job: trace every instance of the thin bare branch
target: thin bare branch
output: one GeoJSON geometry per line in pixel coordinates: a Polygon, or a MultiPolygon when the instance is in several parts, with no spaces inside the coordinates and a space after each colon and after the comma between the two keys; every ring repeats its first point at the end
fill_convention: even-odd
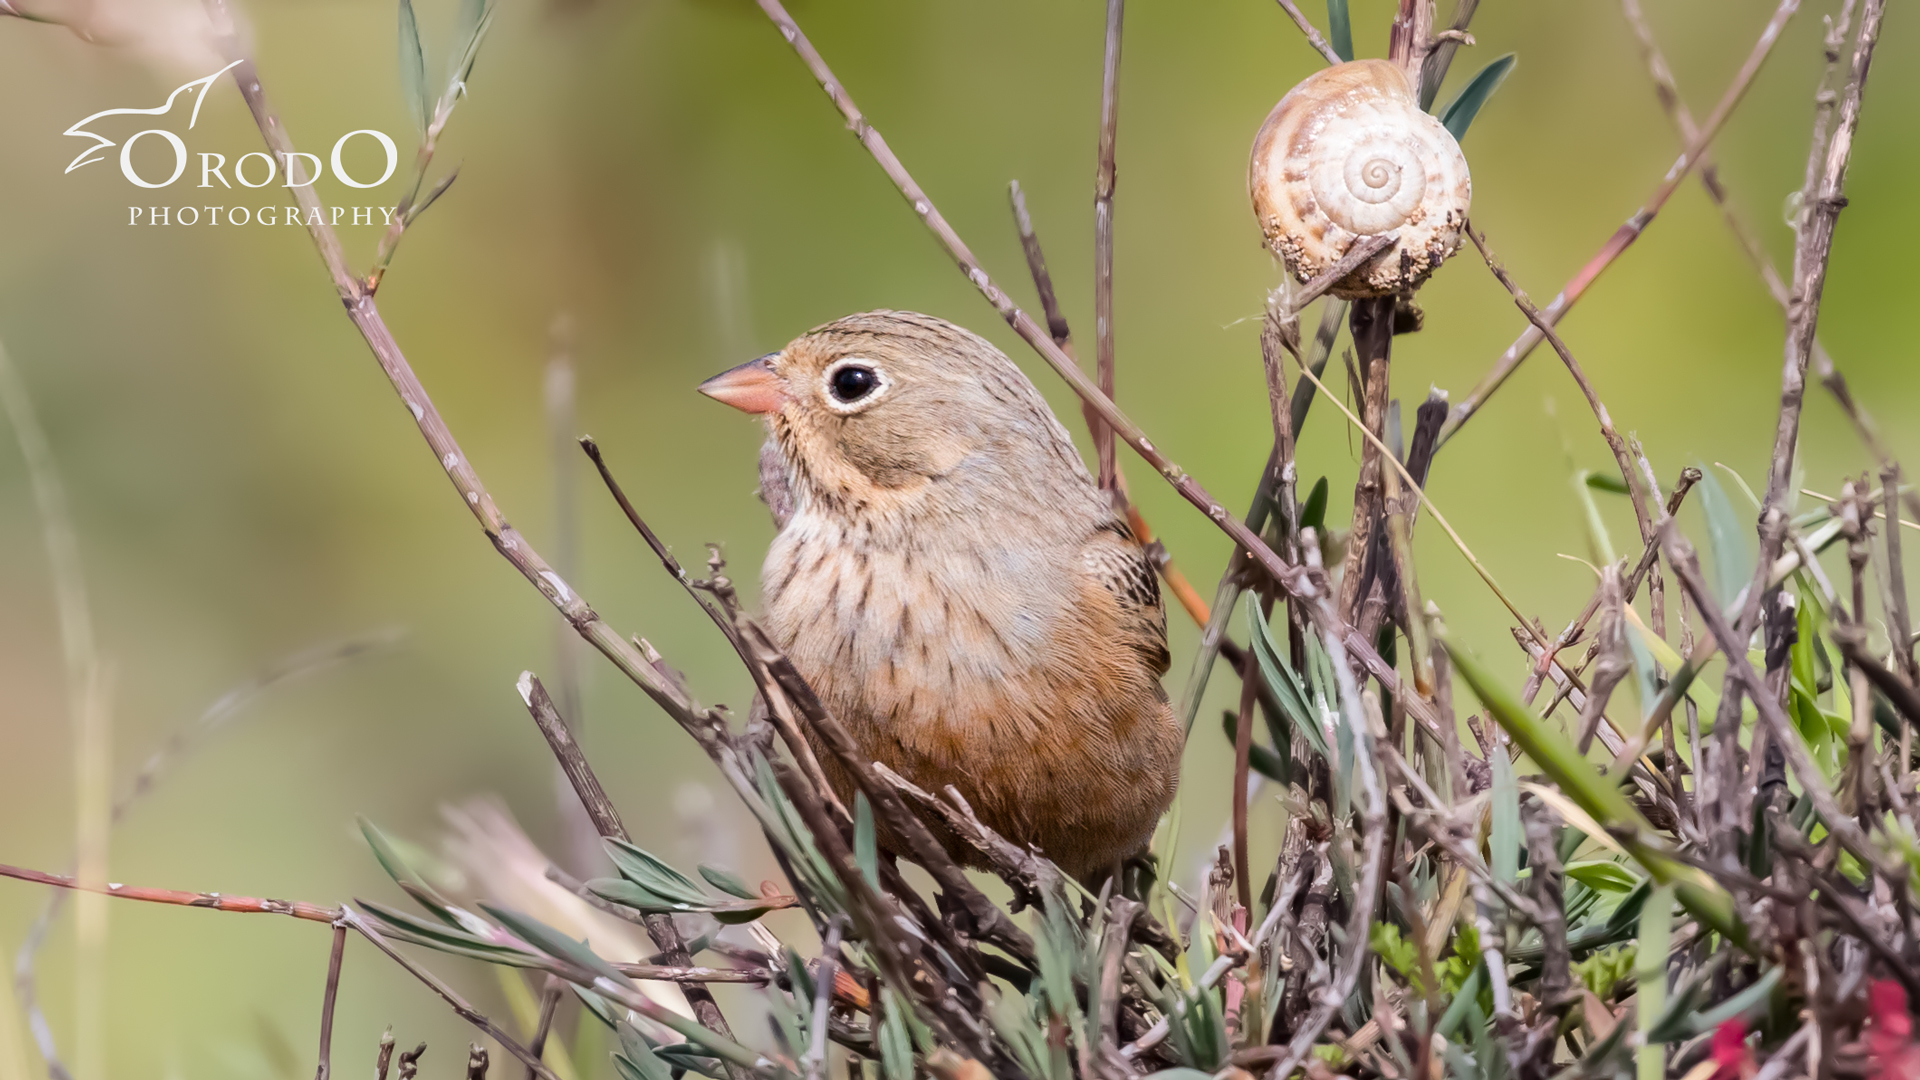
{"type": "MultiPolygon", "coordinates": [[[[1099,389],[1108,400],[1115,400],[1114,310],[1113,306],[1114,200],[1116,181],[1117,107],[1119,70],[1124,16],[1124,0],[1107,0],[1098,162],[1095,187],[1095,243],[1094,284],[1097,376],[1099,389]]],[[[1092,431],[1098,465],[1098,485],[1104,492],[1116,490],[1116,451],[1113,428],[1103,420],[1094,423],[1092,431]]]]}
{"type": "Polygon", "coordinates": [[[316,1080],[330,1080],[330,1062],[335,1009],[346,941],[347,926],[342,922],[335,922],[322,1006],[316,1080]]]}
{"type": "Polygon", "coordinates": [[[1305,36],[1309,44],[1326,59],[1328,64],[1338,64],[1344,62],[1305,15],[1301,11],[1294,0],[1277,0],[1278,4],[1294,22],[1305,36]]]}

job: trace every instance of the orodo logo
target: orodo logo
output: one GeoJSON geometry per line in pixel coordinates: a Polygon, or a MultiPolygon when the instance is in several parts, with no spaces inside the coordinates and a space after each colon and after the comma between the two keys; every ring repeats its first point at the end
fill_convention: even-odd
{"type": "MultiPolygon", "coordinates": [[[[181,132],[194,129],[207,94],[217,80],[242,62],[236,61],[215,72],[179,86],[156,108],[109,108],[92,114],[68,127],[63,134],[93,141],[66,166],[65,173],[109,159],[107,152],[117,146],[119,171],[128,183],[142,189],[166,189],[187,177],[194,158],[198,158],[198,188],[261,189],[281,179],[280,188],[311,187],[331,166],[333,178],[349,188],[372,189],[387,183],[397,169],[399,154],[393,139],[377,129],[356,129],[337,138],[326,160],[312,153],[249,151],[229,164],[227,154],[206,151],[191,153],[181,132]],[[342,155],[356,137],[373,139],[384,154],[384,167],[377,178],[365,181],[352,173],[342,155]],[[135,147],[151,136],[171,149],[171,168],[162,179],[149,160],[145,176],[134,160],[135,147]],[[118,143],[100,130],[111,130],[114,117],[172,117],[172,123],[138,130],[118,143]],[[184,127],[177,130],[176,107],[191,99],[184,127]]],[[[197,224],[204,209],[210,222],[218,224],[221,212],[227,212],[230,224],[276,223],[276,207],[181,207],[170,217],[168,207],[129,207],[130,223],[167,224],[197,224]]],[[[374,209],[389,217],[392,207],[333,207],[334,221],[351,209],[355,224],[372,224],[374,209]]],[[[299,208],[286,206],[286,223],[299,224],[299,208]]]]}

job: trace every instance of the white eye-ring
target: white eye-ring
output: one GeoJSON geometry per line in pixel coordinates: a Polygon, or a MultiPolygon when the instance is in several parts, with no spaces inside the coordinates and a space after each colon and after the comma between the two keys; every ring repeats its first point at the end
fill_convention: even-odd
{"type": "Polygon", "coordinates": [[[823,377],[825,388],[824,398],[828,407],[842,414],[849,415],[868,408],[883,396],[890,387],[891,382],[873,361],[859,357],[848,357],[837,361],[827,368],[823,377]]]}

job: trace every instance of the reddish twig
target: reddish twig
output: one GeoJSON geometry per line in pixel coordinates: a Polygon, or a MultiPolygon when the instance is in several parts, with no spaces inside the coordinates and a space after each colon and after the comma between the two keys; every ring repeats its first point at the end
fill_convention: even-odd
{"type": "Polygon", "coordinates": [[[239,913],[284,915],[308,921],[332,923],[341,917],[342,910],[305,902],[236,896],[212,892],[194,892],[142,887],[113,883],[97,886],[79,882],[74,877],[0,864],[0,877],[130,900],[239,913]]]}

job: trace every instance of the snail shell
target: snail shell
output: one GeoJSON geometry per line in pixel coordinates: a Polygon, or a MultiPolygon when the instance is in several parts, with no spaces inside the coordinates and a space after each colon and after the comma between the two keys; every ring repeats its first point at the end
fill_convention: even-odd
{"type": "Polygon", "coordinates": [[[1248,176],[1252,203],[1267,243],[1300,282],[1307,283],[1338,261],[1358,238],[1398,230],[1398,240],[1328,289],[1333,296],[1349,299],[1404,293],[1414,288],[1458,248],[1471,197],[1469,167],[1455,139],[1436,118],[1423,111],[1402,69],[1386,60],[1370,59],[1341,64],[1319,71],[1296,86],[1272,110],[1255,139],[1248,176]]]}

